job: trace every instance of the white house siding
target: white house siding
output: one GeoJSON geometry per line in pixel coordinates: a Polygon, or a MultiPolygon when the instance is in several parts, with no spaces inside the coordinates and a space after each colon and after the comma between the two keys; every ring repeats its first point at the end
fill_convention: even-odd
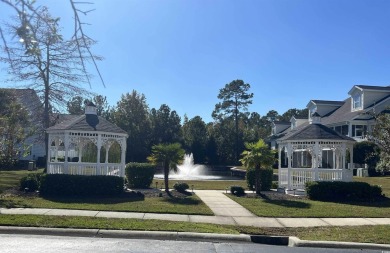
{"type": "Polygon", "coordinates": [[[370,91],[364,90],[363,97],[363,107],[366,108],[369,106],[373,105],[376,102],[382,99],[390,94],[389,92],[380,92],[370,91]]]}
{"type": "Polygon", "coordinates": [[[46,155],[44,141],[40,140],[42,138],[38,135],[34,135],[29,137],[25,140],[25,145],[30,147],[30,152],[25,156],[24,157],[22,153],[19,158],[21,160],[37,160],[39,156],[40,157],[44,157],[46,155]]]}

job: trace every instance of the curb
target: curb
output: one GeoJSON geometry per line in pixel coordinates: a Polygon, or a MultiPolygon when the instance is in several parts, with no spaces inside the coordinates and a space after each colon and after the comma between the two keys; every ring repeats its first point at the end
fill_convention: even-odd
{"type": "Polygon", "coordinates": [[[88,229],[79,229],[57,228],[26,227],[0,226],[0,234],[26,234],[41,235],[64,236],[92,237],[109,238],[138,239],[165,240],[190,241],[226,242],[226,241],[233,242],[251,242],[251,236],[243,234],[236,235],[230,234],[195,233],[185,232],[144,231],[116,230],[88,229]]]}
{"type": "Polygon", "coordinates": [[[24,227],[0,226],[0,234],[23,234],[38,235],[61,236],[93,237],[106,238],[138,239],[161,240],[186,241],[220,242],[253,243],[293,247],[335,248],[344,249],[357,249],[380,250],[385,250],[390,251],[390,244],[359,243],[330,241],[315,241],[301,240],[297,237],[277,236],[252,235],[240,234],[239,235],[227,234],[197,233],[183,232],[145,231],[117,230],[85,229],[59,228],[25,227],[24,227]]]}
{"type": "Polygon", "coordinates": [[[355,249],[376,250],[390,250],[390,245],[388,244],[384,244],[362,243],[347,242],[329,241],[316,241],[300,240],[299,238],[295,237],[289,237],[289,241],[288,246],[291,247],[304,247],[325,248],[329,248],[350,249],[355,249]]]}

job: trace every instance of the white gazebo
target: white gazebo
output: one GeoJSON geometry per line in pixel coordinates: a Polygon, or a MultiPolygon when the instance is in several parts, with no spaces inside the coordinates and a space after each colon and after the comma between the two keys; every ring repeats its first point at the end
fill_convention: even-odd
{"type": "Polygon", "coordinates": [[[347,163],[347,150],[349,150],[350,157],[350,161],[353,161],[353,146],[355,142],[351,137],[344,136],[329,128],[321,124],[319,115],[315,113],[312,117],[310,124],[297,129],[291,132],[277,141],[278,145],[279,166],[278,171],[278,187],[288,191],[298,189],[304,189],[307,181],[352,181],[353,170],[353,162],[347,163]]]}
{"type": "Polygon", "coordinates": [[[127,133],[117,126],[109,122],[96,114],[96,107],[91,102],[86,106],[84,115],[76,116],[52,126],[46,130],[48,135],[49,145],[47,161],[47,174],[54,174],[89,175],[111,175],[125,177],[125,161],[127,133]]]}

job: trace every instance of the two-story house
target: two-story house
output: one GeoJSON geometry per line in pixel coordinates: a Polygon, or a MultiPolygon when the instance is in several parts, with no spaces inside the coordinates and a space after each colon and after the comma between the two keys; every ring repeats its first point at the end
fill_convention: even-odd
{"type": "Polygon", "coordinates": [[[370,134],[375,123],[373,115],[385,111],[390,105],[390,86],[380,86],[354,85],[348,93],[349,97],[343,101],[319,100],[310,100],[306,107],[309,111],[309,116],[305,119],[299,119],[292,117],[290,121],[290,126],[285,122],[273,122],[272,127],[272,131],[270,141],[271,148],[275,149],[277,140],[292,131],[294,131],[309,124],[312,114],[317,113],[321,118],[321,123],[341,134],[352,138],[359,142],[366,139],[368,134],[370,134]]]}

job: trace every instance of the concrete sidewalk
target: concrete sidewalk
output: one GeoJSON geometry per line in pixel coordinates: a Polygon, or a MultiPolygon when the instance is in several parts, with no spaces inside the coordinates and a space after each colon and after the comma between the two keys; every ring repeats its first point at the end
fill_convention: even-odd
{"type": "Polygon", "coordinates": [[[198,223],[208,223],[226,225],[234,225],[260,227],[307,227],[330,226],[347,226],[370,225],[390,225],[390,218],[280,218],[258,217],[253,214],[243,207],[223,194],[223,191],[207,190],[195,190],[196,195],[214,212],[215,216],[197,215],[172,214],[152,213],[121,212],[80,210],[58,209],[22,208],[0,208],[0,214],[29,214],[55,216],[83,216],[92,217],[115,218],[128,218],[144,220],[152,219],[174,221],[180,221],[198,223]]]}
{"type": "Polygon", "coordinates": [[[329,226],[346,226],[369,225],[390,225],[390,218],[275,218],[244,216],[213,216],[193,215],[171,214],[149,213],[120,212],[102,211],[73,210],[61,209],[50,209],[28,208],[10,208],[12,209],[0,208],[0,214],[29,214],[55,216],[82,216],[93,217],[116,218],[131,218],[143,220],[152,219],[174,221],[181,221],[197,223],[208,223],[226,225],[235,225],[261,227],[306,227],[329,226]]]}
{"type": "Polygon", "coordinates": [[[223,192],[214,190],[196,190],[195,192],[198,197],[211,209],[216,216],[235,217],[256,217],[256,216],[236,202],[232,200],[223,194],[223,192]]]}

